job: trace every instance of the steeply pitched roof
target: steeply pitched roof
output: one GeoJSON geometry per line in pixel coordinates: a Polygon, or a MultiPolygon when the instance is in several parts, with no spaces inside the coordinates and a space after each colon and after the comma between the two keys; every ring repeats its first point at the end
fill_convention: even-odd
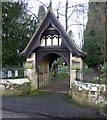
{"type": "Polygon", "coordinates": [[[37,30],[34,34],[32,38],[26,47],[20,54],[22,56],[26,57],[30,56],[33,51],[37,48],[40,47],[40,39],[43,32],[47,29],[50,24],[52,24],[55,28],[60,34],[62,39],[62,45],[68,49],[74,56],[78,56],[83,57],[85,56],[85,52],[84,52],[77,48],[75,44],[74,45],[73,41],[71,41],[69,37],[61,24],[52,11],[53,10],[48,10],[48,11],[43,21],[40,25],[37,30]]]}

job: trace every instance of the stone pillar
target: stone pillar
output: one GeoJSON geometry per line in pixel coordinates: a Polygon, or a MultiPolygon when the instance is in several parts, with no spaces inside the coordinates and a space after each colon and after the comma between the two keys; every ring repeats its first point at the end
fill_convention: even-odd
{"type": "Polygon", "coordinates": [[[38,89],[38,73],[33,70],[31,70],[31,74],[30,72],[29,76],[31,83],[31,92],[37,89],[38,89]]]}
{"type": "Polygon", "coordinates": [[[71,72],[71,82],[74,80],[76,80],[76,70],[72,69],[71,72]]]}
{"type": "Polygon", "coordinates": [[[25,71],[28,78],[29,76],[29,78],[31,82],[31,92],[35,90],[36,89],[38,89],[38,73],[36,71],[36,66],[35,68],[36,64],[36,54],[34,53],[32,53],[31,57],[27,58],[27,60],[25,61],[29,62],[27,61],[32,61],[33,66],[32,67],[31,69],[25,69],[25,71]]]}

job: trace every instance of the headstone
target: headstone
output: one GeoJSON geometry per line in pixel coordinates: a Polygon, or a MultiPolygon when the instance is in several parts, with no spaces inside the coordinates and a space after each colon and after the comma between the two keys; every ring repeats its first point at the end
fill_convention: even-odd
{"type": "Polygon", "coordinates": [[[24,77],[27,77],[28,75],[28,70],[24,70],[24,77]]]}
{"type": "Polygon", "coordinates": [[[18,75],[18,70],[15,70],[15,77],[19,76],[18,75]]]}
{"type": "Polygon", "coordinates": [[[9,70],[8,73],[8,78],[12,77],[12,71],[9,70]]]}

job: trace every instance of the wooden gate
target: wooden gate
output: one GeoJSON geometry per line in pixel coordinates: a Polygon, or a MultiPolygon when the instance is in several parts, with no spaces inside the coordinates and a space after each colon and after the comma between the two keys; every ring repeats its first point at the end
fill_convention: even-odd
{"type": "Polygon", "coordinates": [[[49,72],[44,71],[40,72],[39,73],[38,82],[39,84],[38,85],[40,90],[48,91],[63,92],[68,92],[70,87],[69,86],[69,74],[66,70],[66,72],[62,71],[64,72],[58,71],[58,72],[56,76],[54,76],[53,72],[49,72]]]}
{"type": "Polygon", "coordinates": [[[43,69],[44,70],[39,71],[38,74],[38,88],[41,89],[43,87],[51,84],[50,73],[43,69]]]}

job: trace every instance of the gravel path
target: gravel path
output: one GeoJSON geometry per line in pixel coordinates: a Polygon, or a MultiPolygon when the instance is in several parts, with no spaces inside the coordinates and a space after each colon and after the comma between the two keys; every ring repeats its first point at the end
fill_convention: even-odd
{"type": "Polygon", "coordinates": [[[2,106],[3,112],[2,114],[3,118],[8,118],[12,116],[12,118],[46,118],[83,118],[81,117],[90,118],[95,118],[102,117],[99,115],[99,111],[98,111],[94,109],[82,107],[76,105],[71,101],[70,100],[68,96],[63,93],[49,92],[44,92],[39,95],[35,95],[19,96],[4,96],[3,99],[2,106]]]}

